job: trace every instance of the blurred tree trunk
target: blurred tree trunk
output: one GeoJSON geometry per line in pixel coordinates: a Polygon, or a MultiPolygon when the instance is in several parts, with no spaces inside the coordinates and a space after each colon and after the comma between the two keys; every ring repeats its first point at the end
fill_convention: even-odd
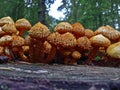
{"type": "Polygon", "coordinates": [[[46,9],[45,0],[38,0],[38,20],[42,23],[46,25],[46,9]]]}

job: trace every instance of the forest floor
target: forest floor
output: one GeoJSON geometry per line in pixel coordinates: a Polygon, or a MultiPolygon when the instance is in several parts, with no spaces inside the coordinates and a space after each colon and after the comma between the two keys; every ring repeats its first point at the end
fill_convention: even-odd
{"type": "Polygon", "coordinates": [[[1,64],[0,67],[0,90],[114,90],[119,90],[120,88],[120,70],[119,68],[109,67],[89,66],[87,65],[71,65],[53,64],[49,65],[47,64],[43,64],[17,63],[10,63],[6,64],[1,64]]]}

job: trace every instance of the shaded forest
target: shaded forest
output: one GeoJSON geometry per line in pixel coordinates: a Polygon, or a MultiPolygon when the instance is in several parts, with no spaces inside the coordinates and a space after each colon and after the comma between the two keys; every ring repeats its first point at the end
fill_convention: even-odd
{"type": "MultiPolygon", "coordinates": [[[[120,28],[120,0],[62,0],[62,5],[58,7],[58,9],[56,10],[60,11],[64,10],[65,11],[64,16],[65,14],[65,18],[62,21],[67,21],[71,23],[78,22],[80,22],[85,28],[89,28],[93,30],[95,30],[100,26],[105,25],[109,25],[117,29],[118,31],[120,28]]],[[[62,22],[60,21],[62,20],[58,20],[51,16],[49,14],[50,6],[57,0],[0,0],[0,18],[4,17],[5,16],[9,16],[13,18],[14,20],[15,21],[20,18],[24,18],[23,17],[29,20],[31,23],[33,25],[39,21],[46,25],[52,30],[52,29],[58,22],[62,22]]]]}

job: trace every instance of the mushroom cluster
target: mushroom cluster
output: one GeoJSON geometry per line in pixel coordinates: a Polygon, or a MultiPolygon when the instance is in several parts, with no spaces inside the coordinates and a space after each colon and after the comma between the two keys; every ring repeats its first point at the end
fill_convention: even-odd
{"type": "Polygon", "coordinates": [[[0,55],[3,56],[8,56],[10,60],[11,59],[20,58],[24,61],[32,63],[50,63],[54,62],[66,64],[75,64],[82,60],[85,57],[87,57],[85,63],[90,64],[88,63],[92,63],[93,59],[95,59],[96,56],[99,51],[102,50],[104,51],[104,55],[108,58],[107,62],[112,61],[110,62],[115,62],[112,60],[116,60],[117,64],[120,64],[120,32],[112,27],[108,25],[104,26],[100,26],[97,30],[94,31],[90,29],[86,29],[81,23],[77,22],[71,24],[68,22],[61,22],[57,24],[54,28],[53,33],[51,33],[49,28],[45,25],[40,22],[39,22],[32,26],[28,20],[24,18],[20,19],[18,19],[15,23],[12,18],[8,16],[9,17],[4,17],[0,19],[0,55]],[[27,34],[25,38],[23,38],[23,34],[25,30],[28,30],[28,36],[27,34]]]}
{"type": "MultiPolygon", "coordinates": [[[[19,35],[20,30],[19,32],[18,29],[16,25],[17,22],[14,22],[12,18],[8,16],[6,17],[4,17],[0,19],[0,48],[1,46],[0,51],[0,55],[4,56],[8,56],[9,60],[14,59],[17,57],[18,58],[19,56],[22,60],[27,61],[28,61],[28,59],[25,55],[24,52],[24,48],[21,47],[25,46],[25,41],[23,37],[19,35]]],[[[19,26],[19,28],[22,28],[22,26],[19,26]]],[[[30,22],[29,25],[31,26],[30,22]]]]}

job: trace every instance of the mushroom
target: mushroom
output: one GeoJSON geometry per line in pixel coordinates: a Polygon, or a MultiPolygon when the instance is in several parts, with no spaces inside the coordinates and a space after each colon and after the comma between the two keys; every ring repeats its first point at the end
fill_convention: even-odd
{"type": "Polygon", "coordinates": [[[14,49],[12,49],[14,53],[19,55],[21,58],[23,60],[28,62],[28,58],[24,55],[24,52],[22,46],[24,46],[25,42],[24,38],[20,37],[22,36],[13,35],[12,38],[13,39],[12,42],[12,48],[14,49]]]}
{"type": "Polygon", "coordinates": [[[72,28],[73,29],[70,23],[66,22],[62,22],[58,24],[57,24],[55,28],[54,27],[54,32],[59,32],[61,34],[68,32],[71,32],[72,28]]]}
{"type": "Polygon", "coordinates": [[[76,62],[74,61],[69,60],[69,58],[71,54],[74,50],[77,44],[77,43],[76,39],[72,33],[68,32],[61,35],[61,44],[59,48],[58,49],[60,53],[64,56],[64,64],[71,64],[76,62]],[[70,63],[71,62],[73,63],[70,63]]]}
{"type": "Polygon", "coordinates": [[[81,54],[79,51],[73,51],[71,55],[72,57],[72,59],[69,64],[73,64],[77,62],[77,60],[81,58],[82,55],[81,54]]]}
{"type": "Polygon", "coordinates": [[[50,35],[50,31],[47,26],[43,25],[43,24],[39,22],[35,24],[29,31],[29,35],[31,38],[30,53],[30,62],[39,62],[44,63],[44,54],[45,56],[43,45],[44,47],[44,42],[45,42],[47,37],[50,35]],[[34,52],[31,52],[33,48],[34,52]],[[36,61],[33,61],[34,60],[36,61]]]}
{"type": "Polygon", "coordinates": [[[94,32],[90,29],[85,29],[85,36],[88,38],[92,38],[90,37],[94,36],[94,32]]]}
{"type": "Polygon", "coordinates": [[[10,35],[18,33],[17,32],[17,30],[14,24],[12,23],[9,23],[5,24],[2,28],[2,29],[5,33],[6,35],[10,35]]]}
{"type": "Polygon", "coordinates": [[[111,42],[112,43],[114,43],[118,41],[120,37],[120,32],[111,27],[112,26],[106,25],[108,26],[102,26],[97,29],[94,33],[97,35],[97,34],[101,34],[108,38],[111,42]]]}
{"type": "Polygon", "coordinates": [[[94,59],[99,48],[99,47],[103,47],[107,48],[111,43],[109,39],[105,37],[101,34],[97,34],[99,35],[96,35],[90,38],[91,46],[92,44],[93,48],[88,56],[87,64],[88,62],[88,64],[91,63],[92,59],[94,59]]]}
{"type": "Polygon", "coordinates": [[[4,47],[2,46],[0,46],[0,56],[4,56],[5,55],[4,51],[4,47]]]}
{"type": "Polygon", "coordinates": [[[19,29],[19,35],[22,36],[25,30],[30,30],[31,29],[31,25],[29,21],[27,19],[23,18],[22,19],[18,19],[15,23],[15,25],[17,29],[18,31],[19,29]]]}
{"type": "Polygon", "coordinates": [[[116,42],[118,43],[111,44],[107,49],[106,52],[108,56],[108,62],[114,62],[111,64],[115,63],[115,66],[120,65],[120,42],[116,42]]]}
{"type": "Polygon", "coordinates": [[[11,55],[9,50],[10,48],[11,43],[13,39],[12,40],[12,36],[8,35],[5,35],[1,37],[0,40],[0,46],[3,46],[4,47],[5,55],[6,55],[10,58],[8,59],[11,59],[11,55]]]}
{"type": "Polygon", "coordinates": [[[73,33],[76,38],[78,38],[85,35],[85,30],[83,26],[83,25],[78,22],[77,22],[73,24],[72,25],[73,28],[71,32],[73,33]]]}
{"type": "Polygon", "coordinates": [[[6,17],[4,17],[0,19],[0,26],[2,26],[8,23],[13,23],[14,25],[14,22],[12,18],[8,16],[6,17]]]}

